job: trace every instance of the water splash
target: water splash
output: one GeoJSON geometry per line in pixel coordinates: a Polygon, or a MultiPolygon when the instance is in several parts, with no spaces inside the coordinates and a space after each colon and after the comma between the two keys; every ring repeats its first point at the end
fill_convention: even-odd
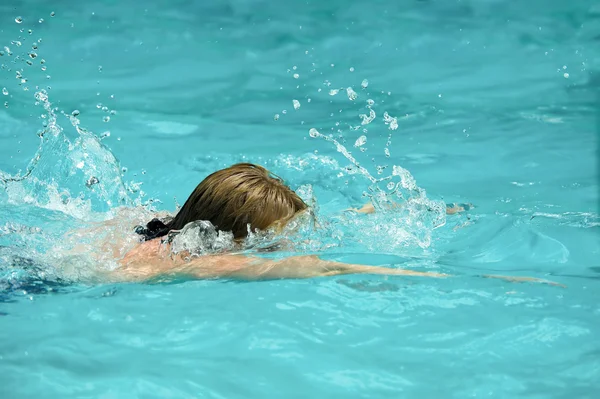
{"type": "MultiPolygon", "coordinates": [[[[428,247],[431,242],[431,234],[433,230],[445,224],[445,203],[428,198],[425,190],[419,187],[410,172],[398,165],[375,165],[377,177],[372,174],[344,144],[345,140],[344,131],[337,129],[338,137],[322,133],[313,126],[309,131],[309,136],[314,139],[321,139],[331,144],[351,164],[344,169],[347,174],[356,174],[366,179],[369,184],[363,195],[366,201],[371,201],[376,212],[366,223],[377,221],[368,228],[357,228],[362,234],[370,234],[374,231],[384,231],[392,237],[398,238],[393,243],[388,239],[381,240],[391,247],[396,247],[402,243],[416,244],[420,247],[428,247]]],[[[383,150],[386,159],[391,157],[390,145],[392,140],[392,133],[399,129],[398,119],[385,111],[382,116],[382,121],[389,131],[383,150]]],[[[359,113],[360,126],[349,126],[349,133],[377,121],[374,99],[368,98],[366,107],[369,113],[359,113]]],[[[366,152],[367,135],[363,134],[351,142],[362,153],[366,152]]],[[[353,230],[358,227],[353,223],[361,223],[349,216],[344,223],[353,230]]],[[[351,86],[346,91],[350,100],[355,101],[358,96],[351,86]]],[[[369,86],[366,79],[360,84],[364,90],[369,86]]],[[[328,94],[336,95],[338,90],[332,89],[328,94]]],[[[365,128],[362,132],[367,133],[365,128]]]]}
{"type": "Polygon", "coordinates": [[[35,92],[35,98],[45,111],[43,116],[44,126],[38,133],[40,143],[37,151],[23,173],[12,175],[0,173],[0,182],[8,196],[9,201],[14,203],[22,201],[37,206],[67,212],[74,216],[86,218],[85,214],[92,210],[105,211],[117,205],[132,205],[136,202],[130,198],[130,192],[121,177],[121,168],[118,161],[109,149],[102,144],[99,137],[82,127],[78,118],[80,112],[76,110],[67,116],[77,134],[76,140],[70,140],[64,133],[62,126],[58,123],[56,111],[49,100],[48,92],[44,89],[35,92]]]}
{"type": "Polygon", "coordinates": [[[346,148],[345,146],[344,146],[332,137],[324,135],[315,128],[310,128],[309,133],[310,137],[315,138],[320,138],[333,144],[334,144],[338,152],[339,152],[359,170],[362,175],[369,179],[372,183],[376,183],[378,180],[372,177],[368,170],[361,166],[358,162],[346,148]]]}
{"type": "Polygon", "coordinates": [[[188,223],[181,231],[174,231],[170,233],[167,241],[171,244],[170,251],[172,255],[182,255],[187,259],[203,255],[227,252],[232,250],[235,246],[233,234],[229,232],[218,231],[209,221],[196,221],[188,223]]]}

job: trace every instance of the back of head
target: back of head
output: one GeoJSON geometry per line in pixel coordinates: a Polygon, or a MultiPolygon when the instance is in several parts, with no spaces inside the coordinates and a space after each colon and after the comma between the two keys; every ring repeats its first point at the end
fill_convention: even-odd
{"type": "Polygon", "coordinates": [[[219,230],[232,232],[235,238],[242,238],[248,235],[248,225],[252,231],[257,229],[263,230],[277,222],[286,222],[298,212],[307,208],[305,204],[295,192],[285,185],[281,179],[273,175],[263,167],[248,163],[241,163],[215,172],[204,179],[195,189],[174,219],[168,223],[162,231],[153,237],[165,235],[169,230],[180,230],[188,223],[198,220],[208,220],[219,230]]]}

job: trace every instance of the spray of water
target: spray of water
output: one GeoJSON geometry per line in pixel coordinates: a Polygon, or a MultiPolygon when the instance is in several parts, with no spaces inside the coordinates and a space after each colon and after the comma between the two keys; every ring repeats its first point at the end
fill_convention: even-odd
{"type": "MultiPolygon", "coordinates": [[[[370,249],[388,252],[412,246],[425,248],[430,245],[433,230],[446,224],[445,203],[429,198],[425,190],[417,185],[416,181],[409,171],[401,166],[390,162],[392,155],[391,147],[393,135],[399,132],[399,119],[386,110],[376,110],[392,93],[381,91],[382,95],[371,96],[372,91],[366,78],[360,84],[360,94],[354,90],[358,85],[336,86],[329,80],[324,80],[325,92],[319,88],[316,95],[333,105],[333,97],[340,99],[339,93],[346,92],[347,102],[344,111],[359,106],[361,98],[366,98],[364,105],[366,112],[358,111],[359,124],[349,123],[345,130],[339,120],[331,126],[312,127],[307,131],[310,138],[327,142],[342,156],[342,160],[348,162],[348,166],[340,168],[338,177],[355,176],[362,178],[362,182],[355,178],[353,184],[364,185],[363,198],[365,202],[371,202],[375,210],[374,214],[367,217],[351,213],[331,219],[329,223],[321,223],[329,229],[326,237],[343,237],[342,241],[364,244],[370,249]],[[384,136],[383,153],[383,161],[377,164],[375,158],[370,156],[372,163],[368,166],[360,161],[377,145],[377,136],[384,136]]],[[[311,74],[317,71],[316,63],[312,62],[311,74]]],[[[309,111],[313,103],[307,104],[302,111],[309,111]]],[[[334,118],[333,111],[328,117],[334,118]]]]}
{"type": "MultiPolygon", "coordinates": [[[[117,261],[139,241],[130,227],[145,221],[156,214],[143,202],[144,194],[137,183],[123,181],[123,171],[114,155],[101,141],[108,133],[97,135],[83,127],[79,118],[80,111],[65,112],[51,103],[51,88],[36,81],[41,69],[44,80],[50,80],[48,65],[42,57],[42,39],[35,39],[31,29],[22,28],[20,36],[0,50],[0,73],[15,75],[17,90],[7,84],[1,89],[5,107],[9,112],[14,104],[23,104],[19,94],[41,108],[42,127],[37,133],[39,143],[35,154],[24,169],[15,173],[0,171],[0,200],[1,212],[10,212],[16,222],[0,223],[0,289],[30,291],[60,282],[88,280],[100,269],[113,269],[117,261]],[[47,282],[36,288],[31,282],[47,282]],[[30,42],[31,50],[25,48],[30,42]]],[[[25,25],[28,21],[20,19],[17,23],[25,25]]],[[[107,109],[107,113],[114,115],[116,111],[107,109]]]]}

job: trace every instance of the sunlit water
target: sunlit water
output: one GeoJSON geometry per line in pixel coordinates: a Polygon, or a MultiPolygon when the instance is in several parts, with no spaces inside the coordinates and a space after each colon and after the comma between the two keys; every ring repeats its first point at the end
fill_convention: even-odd
{"type": "Polygon", "coordinates": [[[549,2],[468,1],[274,2],[259,1],[149,2],[48,2],[7,0],[0,5],[0,365],[0,398],[262,398],[266,397],[545,398],[595,398],[600,390],[600,254],[597,167],[600,108],[600,8],[593,1],[549,2]],[[132,226],[150,220],[154,210],[173,211],[209,172],[239,161],[259,162],[282,177],[314,207],[320,227],[303,226],[290,237],[296,251],[352,262],[444,272],[458,277],[441,280],[349,276],[322,279],[252,283],[213,281],[107,285],[90,278],[97,271],[115,268],[115,258],[104,246],[119,241],[122,253],[136,244],[132,226]],[[392,199],[408,205],[399,210],[361,217],[343,211],[373,198],[383,203],[392,199]],[[488,273],[540,277],[566,284],[567,288],[484,279],[477,276],[488,273]],[[476,207],[467,214],[445,217],[438,209],[443,202],[470,202],[476,207]],[[76,243],[86,250],[73,254],[76,243]]]}

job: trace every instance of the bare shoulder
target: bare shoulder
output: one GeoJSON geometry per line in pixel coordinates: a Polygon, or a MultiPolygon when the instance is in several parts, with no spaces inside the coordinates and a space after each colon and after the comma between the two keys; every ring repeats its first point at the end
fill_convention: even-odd
{"type": "Polygon", "coordinates": [[[161,248],[161,243],[160,239],[153,239],[155,240],[146,241],[139,244],[128,252],[124,256],[120,263],[123,266],[129,265],[141,262],[147,262],[148,260],[158,256],[161,248]]]}
{"type": "Polygon", "coordinates": [[[207,255],[188,258],[180,255],[172,255],[166,246],[162,245],[161,239],[154,239],[140,244],[126,254],[120,262],[120,267],[115,270],[115,278],[121,281],[141,281],[163,275],[189,275],[196,278],[211,278],[229,275],[243,268],[251,263],[252,259],[242,255],[230,254],[207,255]]]}

